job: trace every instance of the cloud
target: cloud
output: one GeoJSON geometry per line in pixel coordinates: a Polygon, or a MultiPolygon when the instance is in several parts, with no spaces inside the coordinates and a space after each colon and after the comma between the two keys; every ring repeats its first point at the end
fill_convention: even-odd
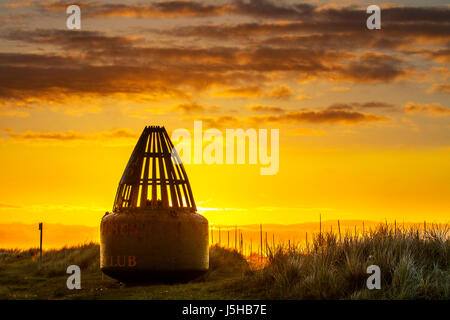
{"type": "Polygon", "coordinates": [[[361,103],[356,102],[350,103],[336,103],[329,106],[328,109],[341,110],[365,109],[394,109],[397,107],[393,104],[392,104],[380,101],[371,101],[367,102],[361,103]]]}
{"type": "Polygon", "coordinates": [[[295,98],[298,100],[302,100],[311,99],[311,97],[305,94],[298,94],[295,98]]]}
{"type": "Polygon", "coordinates": [[[44,54],[22,53],[0,53],[0,66],[13,66],[17,67],[32,66],[56,66],[63,67],[76,66],[80,63],[75,59],[71,57],[68,57],[51,54],[44,54]]]}
{"type": "Polygon", "coordinates": [[[37,28],[39,29],[30,30],[14,29],[5,31],[1,34],[2,38],[13,41],[22,41],[28,43],[33,43],[55,45],[67,50],[78,50],[84,52],[95,52],[99,49],[104,51],[108,50],[110,55],[116,52],[125,50],[131,46],[142,42],[141,38],[134,36],[117,36],[107,35],[104,33],[96,31],[90,31],[82,30],[75,32],[65,29],[47,29],[37,28]]]}
{"type": "Polygon", "coordinates": [[[133,138],[133,139],[139,136],[139,134],[138,133],[127,128],[118,128],[120,129],[116,129],[109,131],[105,131],[98,133],[100,134],[95,134],[103,138],[114,138],[112,139],[119,138],[133,138]]]}
{"type": "Polygon", "coordinates": [[[247,109],[254,112],[271,113],[281,113],[285,112],[285,109],[279,107],[273,106],[254,105],[251,105],[247,107],[247,109]]]}
{"type": "Polygon", "coordinates": [[[7,39],[52,44],[65,49],[59,54],[0,53],[0,97],[25,103],[36,102],[64,102],[72,96],[91,96],[106,97],[120,94],[124,97],[140,95],[145,95],[147,99],[176,98],[190,98],[189,89],[202,90],[223,85],[230,88],[214,91],[213,95],[223,97],[255,97],[266,96],[276,98],[289,98],[293,92],[288,86],[281,86],[269,92],[262,91],[269,72],[283,73],[283,77],[291,78],[294,72],[299,81],[321,78],[330,81],[338,81],[372,83],[393,81],[404,78],[410,71],[410,67],[399,56],[372,52],[365,52],[359,55],[345,51],[303,48],[276,48],[268,46],[244,47],[220,47],[216,46],[196,47],[153,47],[147,46],[135,37],[111,36],[92,31],[70,32],[66,30],[38,30],[31,31],[10,31],[2,36],[7,39]],[[70,54],[63,54],[70,49],[70,54]]]}
{"type": "Polygon", "coordinates": [[[288,130],[287,133],[288,135],[297,136],[325,136],[326,134],[326,132],[322,130],[311,129],[307,128],[296,128],[294,129],[288,130]]]}
{"type": "MultiPolygon", "coordinates": [[[[207,17],[231,14],[272,19],[296,19],[305,16],[313,11],[314,7],[306,4],[290,5],[264,0],[232,0],[227,3],[215,4],[208,4],[201,1],[196,1],[185,0],[181,1],[160,1],[147,4],[118,4],[102,3],[98,1],[85,1],[81,4],[89,10],[86,15],[92,18],[110,18],[114,17],[131,18],[169,18],[192,17],[207,17]]],[[[59,11],[65,9],[72,1],[42,1],[38,4],[43,10],[50,11],[59,11]]]]}
{"type": "Polygon", "coordinates": [[[417,22],[419,21],[424,22],[424,21],[433,22],[448,22],[448,15],[450,11],[450,8],[444,6],[440,7],[392,7],[383,9],[383,18],[387,21],[417,22]]]}
{"type": "MultiPolygon", "coordinates": [[[[201,1],[184,0],[182,1],[159,1],[145,4],[141,3],[114,4],[97,1],[83,1],[82,6],[88,10],[87,17],[94,17],[111,18],[115,17],[132,18],[168,18],[191,17],[207,17],[232,14],[250,17],[269,19],[301,21],[350,21],[365,22],[367,15],[364,8],[356,8],[355,6],[327,7],[304,3],[293,4],[286,1],[252,0],[232,0],[214,4],[201,1]]],[[[431,22],[448,22],[448,7],[412,7],[384,6],[383,11],[383,22],[400,22],[404,23],[431,22]]],[[[65,9],[68,5],[73,4],[73,1],[58,0],[60,1],[40,1],[37,5],[45,11],[60,11],[65,9]]]]}
{"type": "MultiPolygon", "coordinates": [[[[418,55],[429,59],[430,60],[444,64],[446,64],[450,63],[450,49],[446,48],[444,49],[440,49],[434,50],[430,49],[410,50],[412,49],[407,50],[403,50],[405,51],[405,53],[418,55]]],[[[449,33],[450,31],[450,27],[448,31],[449,33]]]]}
{"type": "MultiPolygon", "coordinates": [[[[338,108],[333,105],[325,108],[314,110],[308,109],[294,110],[296,111],[286,110],[281,108],[268,106],[253,105],[248,107],[249,110],[257,112],[264,112],[267,114],[259,115],[254,115],[246,117],[226,116],[191,118],[188,120],[202,120],[208,127],[228,127],[237,126],[241,127],[246,126],[263,126],[276,123],[281,124],[309,123],[310,124],[332,124],[353,125],[365,123],[384,122],[389,120],[389,118],[371,113],[367,113],[345,108],[338,108]]],[[[360,105],[370,106],[374,103],[358,104],[360,105]]]]}
{"type": "Polygon", "coordinates": [[[245,98],[253,98],[260,97],[263,93],[260,87],[254,86],[247,86],[245,87],[236,87],[213,91],[211,95],[215,97],[228,98],[242,97],[245,98]]]}
{"type": "Polygon", "coordinates": [[[198,120],[203,122],[205,126],[205,127],[216,128],[229,127],[229,128],[237,126],[242,124],[241,119],[237,117],[228,115],[222,115],[224,116],[220,116],[212,117],[212,116],[196,118],[189,118],[189,120],[198,120]]]}
{"type": "Polygon", "coordinates": [[[290,98],[293,94],[293,92],[291,88],[287,86],[279,86],[281,87],[275,88],[266,95],[269,97],[270,97],[278,99],[285,99],[290,98]]]}
{"type": "Polygon", "coordinates": [[[335,72],[337,79],[342,79],[354,82],[364,82],[368,83],[377,82],[389,82],[400,78],[408,74],[408,70],[404,66],[404,61],[398,57],[390,55],[371,52],[367,52],[347,64],[336,68],[335,72]]]}
{"type": "Polygon", "coordinates": [[[287,112],[283,115],[272,115],[256,116],[252,117],[254,121],[259,121],[277,123],[277,122],[304,123],[309,123],[318,124],[322,123],[329,124],[337,123],[346,124],[353,124],[388,121],[388,118],[372,114],[363,113],[356,111],[329,109],[325,109],[321,110],[311,110],[293,111],[287,112]]]}
{"type": "Polygon", "coordinates": [[[438,92],[443,93],[450,94],[450,84],[435,84],[430,88],[429,92],[438,92]]]}
{"type": "MultiPolygon", "coordinates": [[[[373,84],[400,81],[417,81],[413,76],[424,68],[412,53],[436,63],[448,63],[448,49],[446,45],[450,39],[449,9],[444,7],[383,7],[383,33],[368,32],[365,26],[366,11],[355,7],[318,7],[314,5],[264,0],[234,1],[224,2],[178,1],[161,1],[149,3],[110,4],[99,1],[82,1],[87,16],[120,17],[209,17],[227,15],[231,16],[220,20],[186,19],[174,28],[168,29],[166,23],[155,29],[167,41],[162,43],[140,32],[136,35],[126,36],[96,31],[81,30],[76,32],[63,29],[3,29],[0,33],[1,38],[26,44],[41,48],[32,52],[0,52],[0,105],[16,108],[27,108],[39,105],[56,109],[55,104],[65,105],[74,99],[86,104],[83,99],[114,99],[145,103],[170,99],[190,100],[200,92],[209,90],[213,97],[286,99],[296,96],[291,88],[282,84],[292,79],[302,83],[315,80],[339,83],[373,84]]],[[[37,1],[32,5],[48,12],[58,12],[66,7],[71,1],[37,1]]],[[[99,110],[103,106],[97,105],[93,109],[77,107],[64,111],[76,115],[99,110]]],[[[432,92],[445,92],[446,86],[438,84],[432,92]]],[[[297,99],[309,98],[300,94],[297,99]]]]}
{"type": "MultiPolygon", "coordinates": [[[[284,16],[267,11],[264,15],[259,15],[260,18],[273,19],[279,19],[279,21],[248,22],[233,24],[211,24],[180,26],[167,31],[167,33],[176,36],[239,40],[243,40],[258,37],[267,44],[285,46],[300,45],[318,47],[325,45],[329,48],[389,48],[397,48],[406,44],[410,44],[412,39],[416,42],[431,42],[445,44],[449,39],[450,24],[448,22],[449,8],[443,7],[405,7],[401,9],[397,8],[383,8],[383,33],[369,33],[365,26],[367,14],[364,9],[345,8],[323,10],[319,10],[310,6],[310,8],[301,12],[294,10],[284,16]]],[[[258,16],[258,10],[252,9],[253,16],[258,16]]]]}
{"type": "MultiPolygon", "coordinates": [[[[319,32],[323,32],[327,30],[318,30],[318,27],[316,23],[298,22],[247,22],[249,23],[229,24],[220,25],[216,24],[209,24],[181,27],[175,27],[164,32],[165,34],[180,37],[194,37],[230,40],[244,40],[250,37],[263,37],[278,35],[289,35],[315,31],[319,32]]],[[[344,23],[341,31],[353,31],[352,25],[344,25],[344,23]]],[[[273,38],[272,41],[267,40],[267,44],[275,44],[276,40],[277,39],[281,42],[281,38],[273,38]]],[[[332,29],[336,26],[332,26],[328,29],[332,29]]],[[[300,42],[294,41],[295,45],[300,42]]]]}
{"type": "Polygon", "coordinates": [[[179,112],[188,114],[195,113],[200,113],[205,111],[205,109],[203,106],[196,103],[183,103],[181,104],[175,105],[172,109],[179,112]]]}
{"type": "Polygon", "coordinates": [[[28,0],[24,1],[15,1],[11,3],[7,3],[3,5],[4,8],[13,9],[18,8],[29,7],[32,5],[33,1],[31,0],[28,0]]]}
{"type": "Polygon", "coordinates": [[[252,16],[261,18],[280,19],[300,19],[306,17],[314,11],[315,7],[311,5],[307,4],[288,5],[277,1],[259,0],[234,0],[233,3],[233,12],[237,14],[244,15],[252,16]]]}
{"type": "Polygon", "coordinates": [[[28,112],[18,111],[4,111],[0,110],[0,117],[13,117],[24,118],[29,117],[30,114],[28,112]]]}
{"type": "Polygon", "coordinates": [[[28,140],[36,139],[51,140],[59,140],[63,141],[72,140],[86,140],[88,136],[73,131],[63,132],[40,132],[28,131],[21,133],[16,133],[12,131],[6,133],[13,139],[28,140]]]}
{"type": "Polygon", "coordinates": [[[182,103],[175,105],[171,108],[171,110],[184,114],[198,114],[207,112],[209,113],[213,113],[218,112],[221,108],[218,106],[206,106],[193,102],[189,102],[187,103],[182,103]]]}
{"type": "Polygon", "coordinates": [[[335,87],[331,88],[331,91],[338,92],[346,92],[350,90],[350,88],[348,87],[338,86],[340,87],[335,87]]]}
{"type": "MultiPolygon", "coordinates": [[[[107,65],[103,66],[87,64],[79,62],[70,65],[72,59],[60,57],[31,54],[7,54],[0,58],[0,95],[4,104],[8,99],[16,104],[29,105],[47,103],[72,103],[73,96],[92,98],[113,97],[117,96],[121,98],[145,98],[144,101],[155,100],[168,97],[175,98],[189,98],[190,94],[176,87],[181,84],[187,84],[193,87],[200,87],[216,83],[212,78],[208,84],[203,81],[210,79],[211,75],[201,72],[193,72],[188,75],[175,67],[169,75],[162,70],[155,69],[151,67],[107,65]]],[[[227,82],[224,76],[223,82],[227,82]]]]}
{"type": "Polygon", "coordinates": [[[419,104],[412,102],[408,102],[405,106],[405,112],[411,114],[424,114],[438,116],[450,115],[450,108],[445,107],[443,106],[439,103],[423,104],[419,104]]]}
{"type": "Polygon", "coordinates": [[[4,204],[0,203],[0,208],[21,208],[20,206],[14,205],[4,204]]]}
{"type": "Polygon", "coordinates": [[[59,141],[80,141],[116,139],[136,139],[139,135],[138,133],[126,128],[119,128],[109,131],[105,131],[93,133],[82,133],[70,130],[65,132],[39,132],[28,130],[27,131],[18,133],[13,130],[9,129],[4,129],[3,132],[6,133],[9,138],[16,140],[36,140],[59,141]]]}
{"type": "Polygon", "coordinates": [[[203,91],[213,87],[224,86],[229,88],[214,91],[210,94],[216,97],[256,97],[267,96],[275,98],[288,98],[292,93],[290,89],[282,86],[269,92],[264,92],[264,83],[268,81],[268,72],[277,72],[282,74],[281,79],[294,76],[300,81],[317,78],[322,78],[336,82],[342,81],[366,83],[388,82],[403,78],[408,72],[399,59],[386,55],[364,54],[356,61],[348,60],[353,54],[330,52],[312,52],[303,50],[262,48],[247,50],[232,48],[221,49],[215,48],[205,49],[158,48],[146,50],[145,61],[138,61],[128,58],[128,52],[123,58],[119,55],[113,58],[114,64],[98,64],[94,61],[75,60],[71,57],[40,54],[0,54],[0,96],[3,100],[26,105],[50,103],[69,103],[73,97],[103,98],[108,97],[147,102],[169,98],[188,99],[197,91],[203,91]]]}
{"type": "MultiPolygon", "coordinates": [[[[201,17],[221,15],[227,13],[230,9],[225,5],[215,5],[194,1],[162,1],[146,4],[119,4],[103,3],[92,1],[83,2],[83,7],[88,8],[86,16],[93,18],[111,18],[115,17],[132,18],[166,18],[189,17],[201,17]]],[[[52,2],[41,2],[41,6],[44,10],[51,11],[59,11],[65,8],[73,2],[67,1],[54,1],[52,2]]]]}
{"type": "Polygon", "coordinates": [[[228,98],[233,98],[237,97],[244,98],[250,98],[267,97],[277,99],[287,99],[293,96],[293,92],[291,88],[284,85],[265,92],[261,86],[253,86],[235,87],[218,90],[212,91],[211,95],[215,97],[228,98]]]}

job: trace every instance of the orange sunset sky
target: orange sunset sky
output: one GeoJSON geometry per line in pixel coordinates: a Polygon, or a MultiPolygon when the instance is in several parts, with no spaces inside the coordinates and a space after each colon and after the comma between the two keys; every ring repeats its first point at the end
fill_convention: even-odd
{"type": "Polygon", "coordinates": [[[203,128],[271,128],[280,130],[279,173],[271,176],[260,176],[260,165],[221,165],[185,164],[199,211],[213,224],[239,224],[264,223],[291,224],[317,220],[320,212],[323,220],[420,221],[448,222],[450,207],[450,70],[450,8],[445,1],[390,1],[382,3],[382,30],[367,30],[365,8],[374,1],[271,1],[267,0],[191,1],[21,1],[0,1],[0,224],[41,222],[74,225],[98,226],[104,213],[111,210],[119,180],[140,134],[145,125],[164,125],[169,133],[178,128],[193,129],[193,120],[203,120],[203,128]],[[75,3],[81,7],[81,30],[67,30],[65,7],[75,3]]]}

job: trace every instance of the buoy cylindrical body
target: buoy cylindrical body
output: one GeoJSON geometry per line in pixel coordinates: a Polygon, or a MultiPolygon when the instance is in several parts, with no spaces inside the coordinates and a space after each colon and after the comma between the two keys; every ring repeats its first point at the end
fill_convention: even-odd
{"type": "Polygon", "coordinates": [[[100,267],[105,274],[122,281],[173,281],[188,280],[196,277],[207,271],[209,266],[208,233],[208,221],[202,216],[188,210],[163,209],[157,210],[140,210],[137,214],[131,209],[125,212],[111,213],[104,216],[101,223],[101,252],[100,267]]]}

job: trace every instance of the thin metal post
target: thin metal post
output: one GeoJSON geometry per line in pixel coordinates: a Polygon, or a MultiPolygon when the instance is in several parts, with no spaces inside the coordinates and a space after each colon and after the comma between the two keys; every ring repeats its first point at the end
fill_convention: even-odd
{"type": "Polygon", "coordinates": [[[40,237],[40,252],[39,265],[39,269],[42,269],[42,247],[43,231],[43,223],[39,223],[40,237]]]}
{"type": "Polygon", "coordinates": [[[341,242],[341,233],[340,222],[338,219],[338,225],[339,239],[341,242]]]}
{"type": "Polygon", "coordinates": [[[237,250],[237,226],[235,226],[235,250],[237,250]]]}
{"type": "Polygon", "coordinates": [[[260,224],[260,250],[261,258],[262,260],[263,252],[263,243],[262,228],[262,224],[260,224]]]}
{"type": "Polygon", "coordinates": [[[265,254],[267,257],[268,253],[268,245],[267,234],[267,230],[265,233],[265,254]]]}
{"type": "Polygon", "coordinates": [[[321,216],[321,212],[319,215],[319,244],[322,245],[322,232],[321,234],[322,227],[321,216]]]}

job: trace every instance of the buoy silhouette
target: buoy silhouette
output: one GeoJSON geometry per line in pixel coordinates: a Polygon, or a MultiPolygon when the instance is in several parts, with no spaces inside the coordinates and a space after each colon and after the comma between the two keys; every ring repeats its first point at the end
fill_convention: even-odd
{"type": "Polygon", "coordinates": [[[106,275],[124,282],[173,281],[183,281],[192,279],[206,272],[209,266],[208,235],[208,220],[198,214],[186,171],[164,127],[151,126],[144,129],[130,158],[119,184],[114,203],[113,211],[104,215],[100,226],[101,243],[100,268],[106,275]]]}

